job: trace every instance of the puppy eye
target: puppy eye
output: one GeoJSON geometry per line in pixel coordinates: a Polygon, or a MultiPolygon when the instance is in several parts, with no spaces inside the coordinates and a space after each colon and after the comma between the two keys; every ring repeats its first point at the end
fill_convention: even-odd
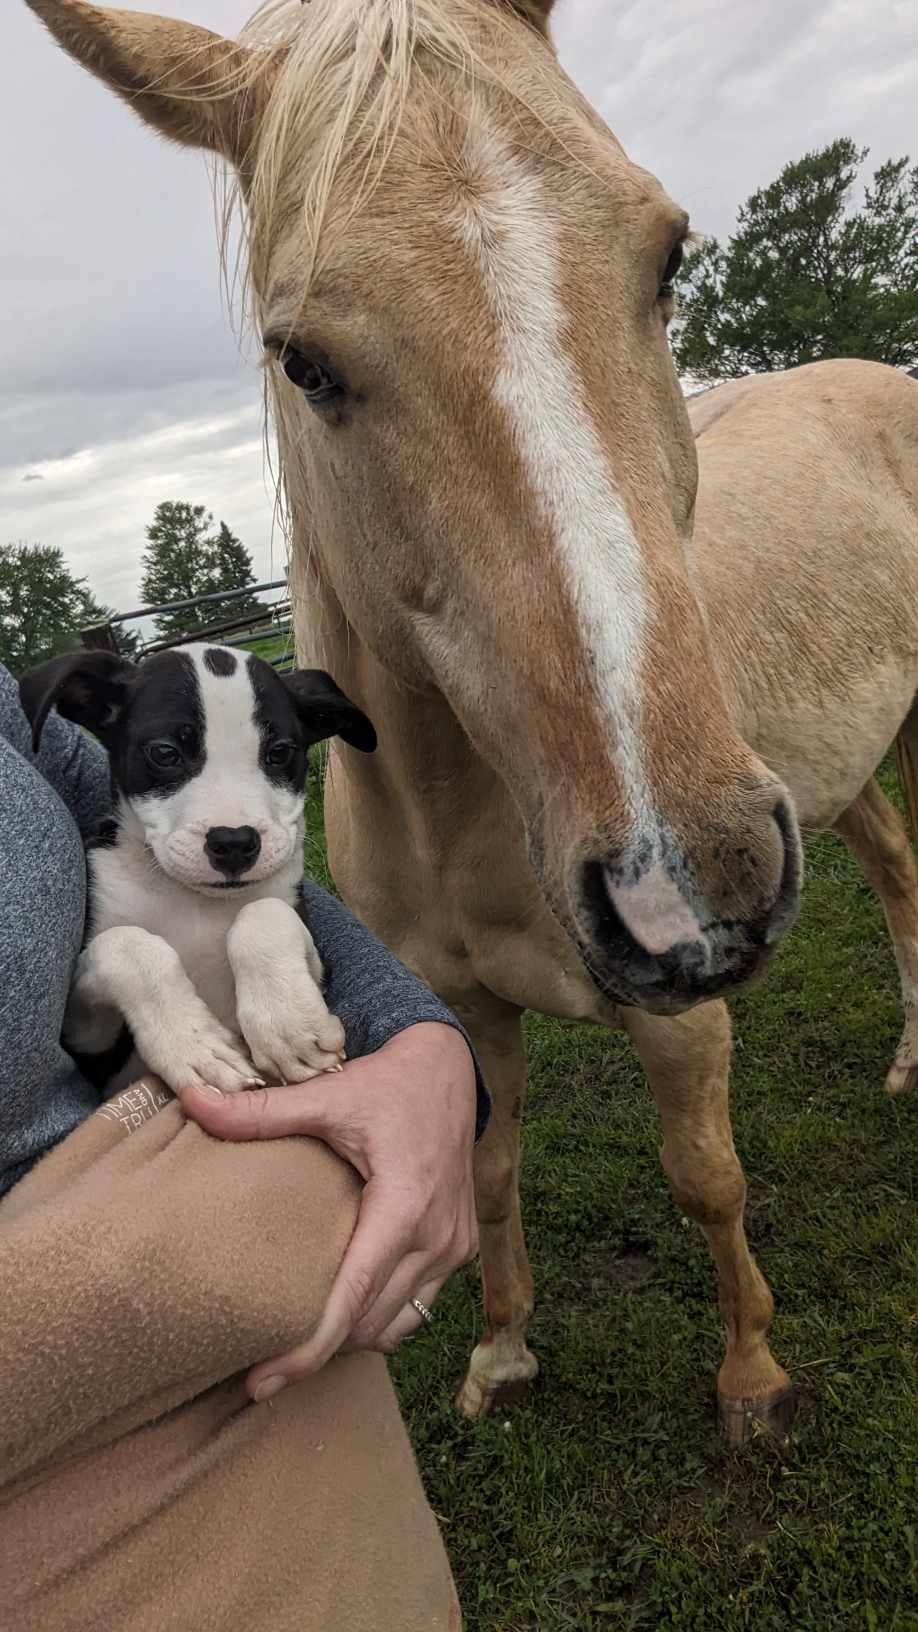
{"type": "Polygon", "coordinates": [[[295,753],[294,743],[289,742],[275,742],[266,751],[266,763],[271,766],[282,767],[289,765],[295,753]]]}
{"type": "Polygon", "coordinates": [[[178,767],[182,762],[182,756],[180,750],[172,743],[165,741],[158,741],[147,744],[144,749],[145,755],[150,763],[157,768],[163,769],[178,767]]]}

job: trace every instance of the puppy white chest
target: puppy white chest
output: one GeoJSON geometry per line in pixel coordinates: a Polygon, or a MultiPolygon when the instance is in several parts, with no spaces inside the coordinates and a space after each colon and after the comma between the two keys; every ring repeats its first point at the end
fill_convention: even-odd
{"type": "Polygon", "coordinates": [[[107,929],[120,926],[141,928],[165,940],[178,954],[182,964],[202,1000],[223,1025],[237,1031],[235,983],[227,951],[227,935],[240,907],[237,901],[204,898],[176,884],[154,868],[120,848],[91,852],[90,863],[93,882],[90,931],[93,938],[107,929]]]}

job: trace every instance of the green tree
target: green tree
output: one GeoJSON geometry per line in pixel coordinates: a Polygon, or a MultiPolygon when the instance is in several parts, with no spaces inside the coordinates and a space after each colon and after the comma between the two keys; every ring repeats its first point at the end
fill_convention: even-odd
{"type": "MultiPolygon", "coordinates": [[[[34,664],[78,647],[80,630],[107,622],[112,612],[97,601],[82,578],[76,578],[57,547],[23,543],[0,546],[0,659],[16,676],[34,664]]],[[[130,635],[125,642],[118,638],[122,650],[134,651],[130,635]]]]}
{"type": "Polygon", "coordinates": [[[237,601],[204,602],[199,598],[222,589],[246,587],[254,582],[251,555],[223,522],[216,531],[213,516],[202,506],[181,501],[164,501],[157,506],[154,519],[147,531],[148,545],[142,560],[143,574],[140,593],[145,604],[156,605],[174,601],[189,601],[195,603],[183,611],[159,614],[154,621],[159,635],[165,639],[183,634],[198,626],[232,616],[257,615],[262,608],[254,596],[242,597],[237,601]]]}
{"type": "MultiPolygon", "coordinates": [[[[217,534],[212,541],[209,581],[212,592],[222,589],[239,589],[254,584],[255,580],[250,552],[231,531],[225,522],[221,521],[217,534]]],[[[265,609],[255,596],[248,595],[224,602],[217,601],[210,604],[209,619],[213,621],[251,615],[257,618],[265,609]]]]}
{"type": "Polygon", "coordinates": [[[828,357],[862,357],[900,366],[918,362],[918,167],[910,168],[908,157],[888,161],[876,171],[859,208],[852,206],[858,171],[869,153],[844,137],[786,166],[771,185],[753,194],[739,212],[737,229],[724,248],[713,238],[686,261],[679,288],[679,315],[673,329],[673,352],[679,369],[703,382],[755,372],[779,370],[828,357]]]}

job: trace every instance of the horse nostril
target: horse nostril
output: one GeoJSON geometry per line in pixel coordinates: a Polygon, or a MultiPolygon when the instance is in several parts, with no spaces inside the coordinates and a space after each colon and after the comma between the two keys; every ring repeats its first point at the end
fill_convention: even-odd
{"type": "Polygon", "coordinates": [[[782,840],[784,853],[782,871],[765,938],[769,944],[783,934],[795,918],[799,905],[803,868],[801,840],[795,812],[789,798],[781,797],[775,805],[772,814],[782,840]]]}
{"type": "Polygon", "coordinates": [[[224,874],[235,875],[245,871],[253,865],[261,850],[261,839],[256,829],[250,826],[233,827],[215,827],[208,831],[205,840],[205,850],[213,866],[224,874]]]}

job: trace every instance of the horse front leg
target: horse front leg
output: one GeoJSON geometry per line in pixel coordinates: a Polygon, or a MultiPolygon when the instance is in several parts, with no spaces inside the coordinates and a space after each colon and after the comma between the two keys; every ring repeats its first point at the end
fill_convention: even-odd
{"type": "Polygon", "coordinates": [[[724,1002],[712,1002],[676,1018],[653,1017],[632,1009],[622,1010],[622,1022],[637,1047],[660,1113],[664,1137],[660,1158],[678,1208],[700,1226],[709,1244],[719,1275],[720,1308],[726,1330],[726,1354],[718,1376],[718,1406],[721,1425],[730,1443],[740,1443],[762,1426],[779,1439],[786,1439],[793,1416],[794,1394],[788,1375],[773,1358],[766,1339],[774,1308],[771,1291],[751,1256],[744,1231],[745,1179],[733,1142],[728,1105],[731,1040],[729,1016],[724,1002]]]}
{"type": "Polygon", "coordinates": [[[538,1374],[538,1362],[525,1343],[526,1329],[533,1307],[533,1282],[524,1239],[519,1196],[520,1135],[527,1078],[521,1011],[501,1005],[500,1011],[486,1015],[463,1010],[463,1017],[475,1046],[493,1104],[491,1121],[475,1153],[475,1178],[485,1330],[472,1354],[467,1374],[457,1396],[457,1406],[468,1418],[478,1418],[514,1397],[538,1374]]]}
{"type": "MultiPolygon", "coordinates": [[[[889,927],[901,983],[905,1023],[896,1057],[886,1076],[886,1091],[894,1096],[918,1086],[918,871],[907,831],[896,810],[886,798],[874,777],[870,779],[860,794],[839,817],[834,825],[861,865],[864,876],[880,899],[889,927]]],[[[916,734],[911,718],[902,733],[909,747],[916,734]]]]}

